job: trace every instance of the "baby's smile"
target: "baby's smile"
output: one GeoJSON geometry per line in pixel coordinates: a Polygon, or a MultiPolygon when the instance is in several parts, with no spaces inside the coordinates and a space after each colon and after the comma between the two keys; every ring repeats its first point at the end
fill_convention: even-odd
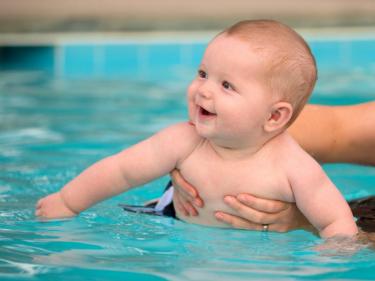
{"type": "Polygon", "coordinates": [[[199,114],[200,117],[206,118],[211,117],[215,117],[217,114],[211,112],[204,108],[200,106],[198,106],[199,114]]]}

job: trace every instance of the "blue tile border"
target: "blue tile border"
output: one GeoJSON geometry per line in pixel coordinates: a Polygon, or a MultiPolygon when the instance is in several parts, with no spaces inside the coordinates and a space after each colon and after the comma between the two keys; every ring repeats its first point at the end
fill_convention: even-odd
{"type": "Polygon", "coordinates": [[[77,45],[75,46],[67,46],[62,48],[62,54],[60,51],[60,55],[63,56],[60,60],[63,62],[63,70],[59,73],[64,75],[68,74],[72,76],[92,76],[95,72],[95,61],[96,57],[95,50],[96,47],[91,45],[77,45]]]}
{"type": "Polygon", "coordinates": [[[162,75],[161,68],[166,72],[172,73],[181,68],[189,67],[187,68],[197,67],[204,51],[205,44],[162,44],[158,43],[148,44],[110,44],[103,45],[83,45],[83,44],[60,46],[55,50],[55,74],[59,76],[70,78],[79,77],[113,77],[130,76],[137,77],[151,75],[162,75]]]}
{"type": "Polygon", "coordinates": [[[16,47],[0,47],[0,70],[33,70],[42,71],[50,73],[54,73],[54,47],[50,46],[37,47],[35,46],[18,46],[16,47]]]}
{"type": "MultiPolygon", "coordinates": [[[[0,47],[0,70],[38,70],[47,72],[57,76],[69,78],[112,77],[132,76],[136,77],[152,75],[156,78],[166,74],[174,76],[182,75],[183,70],[195,68],[199,63],[207,43],[176,43],[172,42],[166,43],[134,43],[120,42],[112,43],[102,44],[62,44],[54,46],[46,46],[0,47]]],[[[357,40],[308,40],[317,59],[319,70],[344,69],[355,67],[368,68],[375,68],[375,39],[357,40]]]]}
{"type": "Polygon", "coordinates": [[[318,66],[318,69],[335,69],[340,68],[361,67],[366,68],[371,67],[375,67],[375,40],[367,39],[369,40],[358,40],[352,41],[346,40],[323,42],[325,41],[311,41],[310,45],[314,54],[315,54],[318,66]]]}

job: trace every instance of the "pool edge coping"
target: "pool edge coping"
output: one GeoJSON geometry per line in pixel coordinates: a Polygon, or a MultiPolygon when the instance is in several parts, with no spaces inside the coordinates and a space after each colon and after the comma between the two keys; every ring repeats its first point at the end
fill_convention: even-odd
{"type": "MultiPolygon", "coordinates": [[[[206,43],[215,35],[220,31],[218,30],[206,30],[204,31],[160,31],[154,32],[150,31],[144,32],[89,32],[75,33],[69,32],[47,33],[0,33],[0,47],[13,46],[48,46],[78,44],[95,44],[99,45],[112,44],[148,44],[152,43],[169,44],[174,43],[178,44],[189,43],[206,43]]],[[[320,41],[333,41],[354,40],[375,39],[375,26],[373,27],[353,27],[331,28],[297,28],[296,30],[304,36],[307,40],[320,41]]]]}

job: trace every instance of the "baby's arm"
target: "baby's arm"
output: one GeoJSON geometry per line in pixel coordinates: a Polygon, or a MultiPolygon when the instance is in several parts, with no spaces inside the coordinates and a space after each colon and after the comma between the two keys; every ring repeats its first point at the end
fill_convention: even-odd
{"type": "Polygon", "coordinates": [[[289,165],[288,170],[289,179],[297,206],[314,227],[318,230],[321,237],[326,238],[338,235],[353,236],[358,232],[353,216],[349,206],[342,195],[325,173],[319,164],[305,152],[301,150],[288,160],[289,165]]]}
{"type": "Polygon", "coordinates": [[[127,190],[132,187],[141,185],[168,173],[176,167],[179,160],[183,158],[192,151],[194,145],[198,139],[193,126],[187,123],[182,123],[170,127],[135,145],[119,153],[101,160],[88,168],[66,185],[58,192],[41,199],[37,204],[36,215],[49,218],[66,217],[72,216],[79,213],[97,203],[107,198],[114,196],[127,190]]]}

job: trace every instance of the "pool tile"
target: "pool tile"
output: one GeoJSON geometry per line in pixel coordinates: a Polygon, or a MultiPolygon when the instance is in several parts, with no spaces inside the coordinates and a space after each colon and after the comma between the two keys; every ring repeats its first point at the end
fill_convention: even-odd
{"type": "Polygon", "coordinates": [[[318,69],[327,68],[331,68],[342,67],[344,63],[341,56],[341,46],[340,42],[323,42],[317,41],[319,42],[310,42],[310,46],[314,55],[316,59],[318,69]]]}
{"type": "Polygon", "coordinates": [[[103,64],[101,68],[102,74],[105,76],[133,75],[138,72],[139,64],[139,46],[135,44],[115,44],[111,45],[107,45],[103,46],[103,50],[104,54],[103,64]]]}
{"type": "Polygon", "coordinates": [[[54,56],[53,47],[49,47],[47,46],[43,47],[27,46],[12,46],[8,47],[0,47],[0,69],[13,70],[32,70],[43,71],[53,73],[54,65],[54,56]]]}
{"type": "Polygon", "coordinates": [[[62,58],[63,64],[63,76],[91,76],[95,74],[94,55],[94,51],[95,45],[68,45],[63,47],[63,53],[62,51],[63,60],[62,58]]]}
{"type": "MultiPolygon", "coordinates": [[[[120,42],[92,44],[88,43],[37,47],[33,46],[11,47],[0,47],[0,69],[7,70],[17,69],[26,70],[38,70],[47,71],[63,77],[79,78],[132,76],[139,77],[150,77],[154,79],[169,79],[194,74],[200,62],[207,44],[203,42],[181,43],[134,43],[120,42]]],[[[312,50],[316,57],[319,70],[344,70],[352,67],[367,68],[375,68],[375,39],[351,39],[346,40],[309,40],[312,50]]]]}
{"type": "Polygon", "coordinates": [[[375,40],[358,40],[352,42],[352,61],[354,66],[371,67],[375,67],[375,40]]]}

